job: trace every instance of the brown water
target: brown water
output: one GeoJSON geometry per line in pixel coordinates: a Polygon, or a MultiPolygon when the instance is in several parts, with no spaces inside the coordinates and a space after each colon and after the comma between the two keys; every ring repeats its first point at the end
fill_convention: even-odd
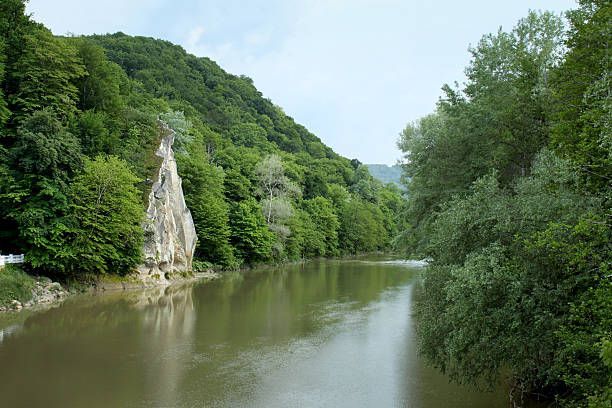
{"type": "Polygon", "coordinates": [[[0,315],[0,407],[182,407],[450,407],[491,408],[508,406],[505,392],[481,393],[451,385],[445,377],[426,367],[417,356],[411,312],[413,292],[419,269],[406,262],[379,257],[351,260],[314,261],[306,264],[231,273],[216,281],[112,294],[75,297],[50,310],[0,315]]]}

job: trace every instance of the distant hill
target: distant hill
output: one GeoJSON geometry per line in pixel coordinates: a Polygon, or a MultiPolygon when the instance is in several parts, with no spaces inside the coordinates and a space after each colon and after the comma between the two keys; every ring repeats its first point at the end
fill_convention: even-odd
{"type": "Polygon", "coordinates": [[[366,164],[372,176],[379,179],[384,183],[392,182],[399,186],[400,186],[401,167],[398,165],[389,166],[384,164],[366,164]]]}

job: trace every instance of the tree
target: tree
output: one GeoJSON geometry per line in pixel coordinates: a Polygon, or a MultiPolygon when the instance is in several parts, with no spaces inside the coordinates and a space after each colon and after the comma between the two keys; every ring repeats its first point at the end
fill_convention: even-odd
{"type": "Polygon", "coordinates": [[[176,133],[173,145],[173,150],[178,154],[187,155],[187,145],[194,140],[194,136],[190,132],[192,125],[191,121],[187,120],[183,112],[179,111],[169,111],[160,115],[160,119],[166,123],[170,129],[171,129],[176,133]]]}
{"type": "Polygon", "coordinates": [[[484,36],[475,48],[471,49],[472,60],[466,71],[468,82],[463,93],[468,97],[471,117],[480,119],[471,123],[478,125],[476,133],[480,135],[480,142],[485,143],[494,155],[493,165],[498,169],[505,182],[517,175],[526,176],[529,172],[529,168],[536,154],[548,141],[548,129],[552,96],[550,78],[552,69],[556,66],[562,50],[563,23],[560,18],[549,12],[537,13],[531,11],[528,16],[520,20],[509,34],[500,30],[497,34],[484,36]]]}
{"type": "Polygon", "coordinates": [[[271,260],[272,255],[271,251],[274,240],[274,236],[268,229],[265,219],[262,214],[261,208],[253,197],[243,201],[232,203],[230,207],[229,224],[231,232],[230,241],[236,252],[236,255],[240,263],[255,264],[265,262],[271,260]]]}
{"type": "Polygon", "coordinates": [[[75,275],[82,271],[100,274],[113,273],[124,275],[131,271],[140,261],[143,241],[143,230],[141,224],[144,220],[141,198],[141,194],[136,186],[139,180],[131,171],[126,162],[114,156],[99,156],[93,159],[86,159],[83,169],[74,179],[71,187],[73,200],[72,213],[78,224],[71,242],[72,250],[80,255],[69,265],[69,272],[75,275]]]}
{"type": "Polygon", "coordinates": [[[208,162],[207,154],[201,141],[197,140],[193,145],[189,146],[189,156],[178,156],[177,160],[178,168],[183,180],[183,188],[186,202],[192,214],[198,238],[196,250],[196,257],[226,268],[234,266],[234,261],[233,251],[229,241],[231,233],[229,225],[229,208],[224,196],[224,173],[222,169],[208,162]]]}
{"type": "Polygon", "coordinates": [[[386,242],[387,234],[384,228],[384,217],[380,208],[376,204],[361,200],[357,197],[353,196],[348,201],[343,204],[339,214],[340,224],[340,228],[338,233],[341,249],[349,253],[355,254],[361,252],[370,252],[383,248],[386,242]]]}
{"type": "MultiPolygon", "coordinates": [[[[8,108],[8,104],[4,94],[3,90],[0,86],[0,126],[3,126],[5,122],[9,119],[11,113],[8,108]]],[[[6,46],[3,40],[0,40],[0,84],[4,83],[5,71],[5,62],[6,64],[5,48],[6,46]]]]}
{"type": "Polygon", "coordinates": [[[65,129],[51,110],[46,109],[27,116],[17,132],[18,140],[9,151],[10,175],[10,185],[4,197],[7,201],[8,211],[7,216],[15,221],[19,229],[20,245],[24,247],[27,262],[33,266],[57,275],[65,273],[68,258],[75,256],[68,250],[67,241],[69,234],[75,227],[75,220],[69,215],[71,203],[70,180],[83,163],[83,158],[78,140],[65,129]]]}
{"type": "Polygon", "coordinates": [[[289,200],[292,196],[297,196],[301,194],[299,187],[286,177],[284,173],[284,169],[279,155],[269,155],[262,162],[258,163],[255,169],[255,174],[258,181],[259,188],[256,193],[262,197],[261,204],[267,222],[271,229],[276,229],[277,235],[286,237],[290,231],[285,231],[284,221],[292,216],[292,206],[289,200]]]}
{"type": "Polygon", "coordinates": [[[379,199],[379,194],[382,184],[379,180],[372,177],[369,172],[368,168],[364,165],[360,165],[355,171],[353,178],[353,183],[350,187],[350,191],[355,193],[362,199],[374,203],[378,203],[379,199]]]}
{"type": "Polygon", "coordinates": [[[531,176],[517,179],[511,188],[504,188],[495,175],[485,176],[477,181],[465,197],[456,197],[445,205],[433,224],[429,255],[436,261],[425,277],[424,292],[417,306],[420,349],[430,362],[460,382],[495,384],[505,368],[512,373],[513,396],[518,400],[530,392],[553,392],[561,386],[555,360],[566,351],[556,334],[568,321],[569,303],[601,279],[608,269],[605,255],[609,247],[609,238],[579,226],[584,212],[598,212],[603,201],[574,191],[578,176],[568,163],[550,152],[543,151],[533,166],[531,176]],[[571,230],[583,232],[567,234],[571,230]]]}
{"type": "Polygon", "coordinates": [[[79,169],[83,161],[79,140],[70,134],[56,116],[54,111],[48,108],[34,113],[26,118],[18,130],[17,142],[12,147],[11,154],[15,168],[23,175],[35,175],[47,178],[51,180],[59,180],[67,184],[75,170],[79,169]]]}
{"type": "Polygon", "coordinates": [[[54,37],[50,31],[43,27],[38,27],[30,33],[25,35],[25,47],[23,53],[11,68],[6,80],[16,85],[14,91],[7,95],[10,107],[16,121],[23,119],[27,114],[46,107],[54,110],[59,116],[66,117],[75,112],[79,95],[79,91],[74,82],[85,75],[85,69],[74,46],[68,41],[54,37]]]}
{"type": "Polygon", "coordinates": [[[612,72],[612,26],[610,22],[612,18],[612,8],[607,0],[580,0],[580,7],[567,13],[570,24],[570,31],[565,44],[569,49],[553,80],[556,99],[555,104],[556,112],[552,135],[551,148],[569,159],[580,168],[589,189],[593,190],[609,188],[609,184],[612,177],[612,105],[612,81],[610,73],[612,72]]]}
{"type": "Polygon", "coordinates": [[[17,83],[9,80],[10,74],[14,69],[14,65],[24,51],[25,47],[25,35],[33,29],[35,25],[29,18],[25,11],[25,0],[5,0],[0,5],[0,125],[3,125],[9,119],[11,112],[8,108],[8,96],[15,91],[17,83]]]}
{"type": "Polygon", "coordinates": [[[473,58],[466,70],[468,80],[464,89],[453,89],[446,84],[443,88],[444,96],[439,102],[435,113],[407,126],[400,136],[398,146],[405,154],[404,169],[409,199],[406,220],[409,226],[405,236],[409,251],[418,256],[425,256],[430,234],[431,224],[444,203],[456,195],[466,194],[473,182],[495,169],[498,173],[498,180],[505,186],[510,185],[515,178],[529,175],[532,162],[539,151],[549,143],[548,138],[552,104],[551,73],[557,63],[562,46],[562,21],[551,13],[531,13],[525,18],[520,20],[509,34],[500,30],[495,34],[484,35],[476,47],[470,49],[473,58]]]}
{"type": "Polygon", "coordinates": [[[76,116],[70,121],[69,126],[71,133],[78,137],[83,151],[88,157],[94,157],[101,153],[110,154],[117,150],[120,144],[119,132],[113,128],[108,124],[109,118],[104,112],[100,112],[93,110],[88,110],[76,116]]]}
{"type": "Polygon", "coordinates": [[[259,149],[260,150],[265,151],[269,149],[269,144],[267,138],[267,131],[260,126],[254,123],[242,123],[232,127],[229,132],[229,135],[232,141],[236,144],[259,149]]]}
{"type": "Polygon", "coordinates": [[[312,199],[303,201],[302,206],[306,211],[310,218],[312,225],[312,232],[315,236],[316,245],[309,245],[314,248],[306,253],[308,256],[313,256],[339,255],[338,240],[338,231],[340,227],[340,223],[338,217],[334,211],[333,204],[330,200],[320,196],[312,199]]]}
{"type": "Polygon", "coordinates": [[[89,39],[85,38],[69,38],[67,40],[75,45],[79,56],[84,65],[85,70],[85,74],[78,79],[79,99],[78,107],[83,111],[91,109],[112,113],[116,113],[125,106],[122,93],[126,91],[128,79],[124,71],[116,64],[107,60],[104,49],[89,39]]]}

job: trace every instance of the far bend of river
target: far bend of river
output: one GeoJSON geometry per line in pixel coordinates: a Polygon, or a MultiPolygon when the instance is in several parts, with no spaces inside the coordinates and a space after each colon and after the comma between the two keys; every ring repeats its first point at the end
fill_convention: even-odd
{"type": "Polygon", "coordinates": [[[84,295],[71,298],[59,306],[45,311],[0,314],[0,406],[34,408],[195,407],[324,407],[507,408],[506,392],[481,393],[449,384],[448,379],[428,368],[417,356],[411,312],[413,292],[419,269],[410,263],[379,256],[347,260],[324,260],[295,265],[228,273],[216,281],[98,295],[84,295]]]}

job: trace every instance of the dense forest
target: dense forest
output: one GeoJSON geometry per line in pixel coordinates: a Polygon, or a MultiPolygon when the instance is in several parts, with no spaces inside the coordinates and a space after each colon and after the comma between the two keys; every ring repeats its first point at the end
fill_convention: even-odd
{"type": "Polygon", "coordinates": [[[396,219],[402,200],[398,189],[374,180],[362,163],[339,156],[260,93],[248,77],[230,75],[208,58],[197,58],[169,42],[119,33],[86,37],[58,37],[25,14],[25,0],[5,0],[0,6],[0,249],[1,253],[25,253],[25,270],[64,280],[104,274],[126,275],[140,262],[146,197],[159,162],[154,153],[160,141],[160,119],[176,132],[174,149],[188,207],[192,212],[198,238],[194,268],[225,268],[386,249],[397,232],[396,219]]]}
{"type": "Polygon", "coordinates": [[[399,240],[411,256],[432,258],[416,308],[421,353],[434,365],[458,381],[483,386],[492,385],[509,375],[513,406],[521,406],[530,398],[544,398],[566,407],[612,407],[612,93],[612,4],[607,0],[580,0],[578,8],[567,13],[565,20],[553,14],[532,12],[511,30],[486,35],[470,49],[471,61],[465,70],[467,80],[463,85],[445,86],[435,112],[405,127],[397,144],[405,154],[403,168],[409,197],[404,216],[406,227],[399,240]]]}

